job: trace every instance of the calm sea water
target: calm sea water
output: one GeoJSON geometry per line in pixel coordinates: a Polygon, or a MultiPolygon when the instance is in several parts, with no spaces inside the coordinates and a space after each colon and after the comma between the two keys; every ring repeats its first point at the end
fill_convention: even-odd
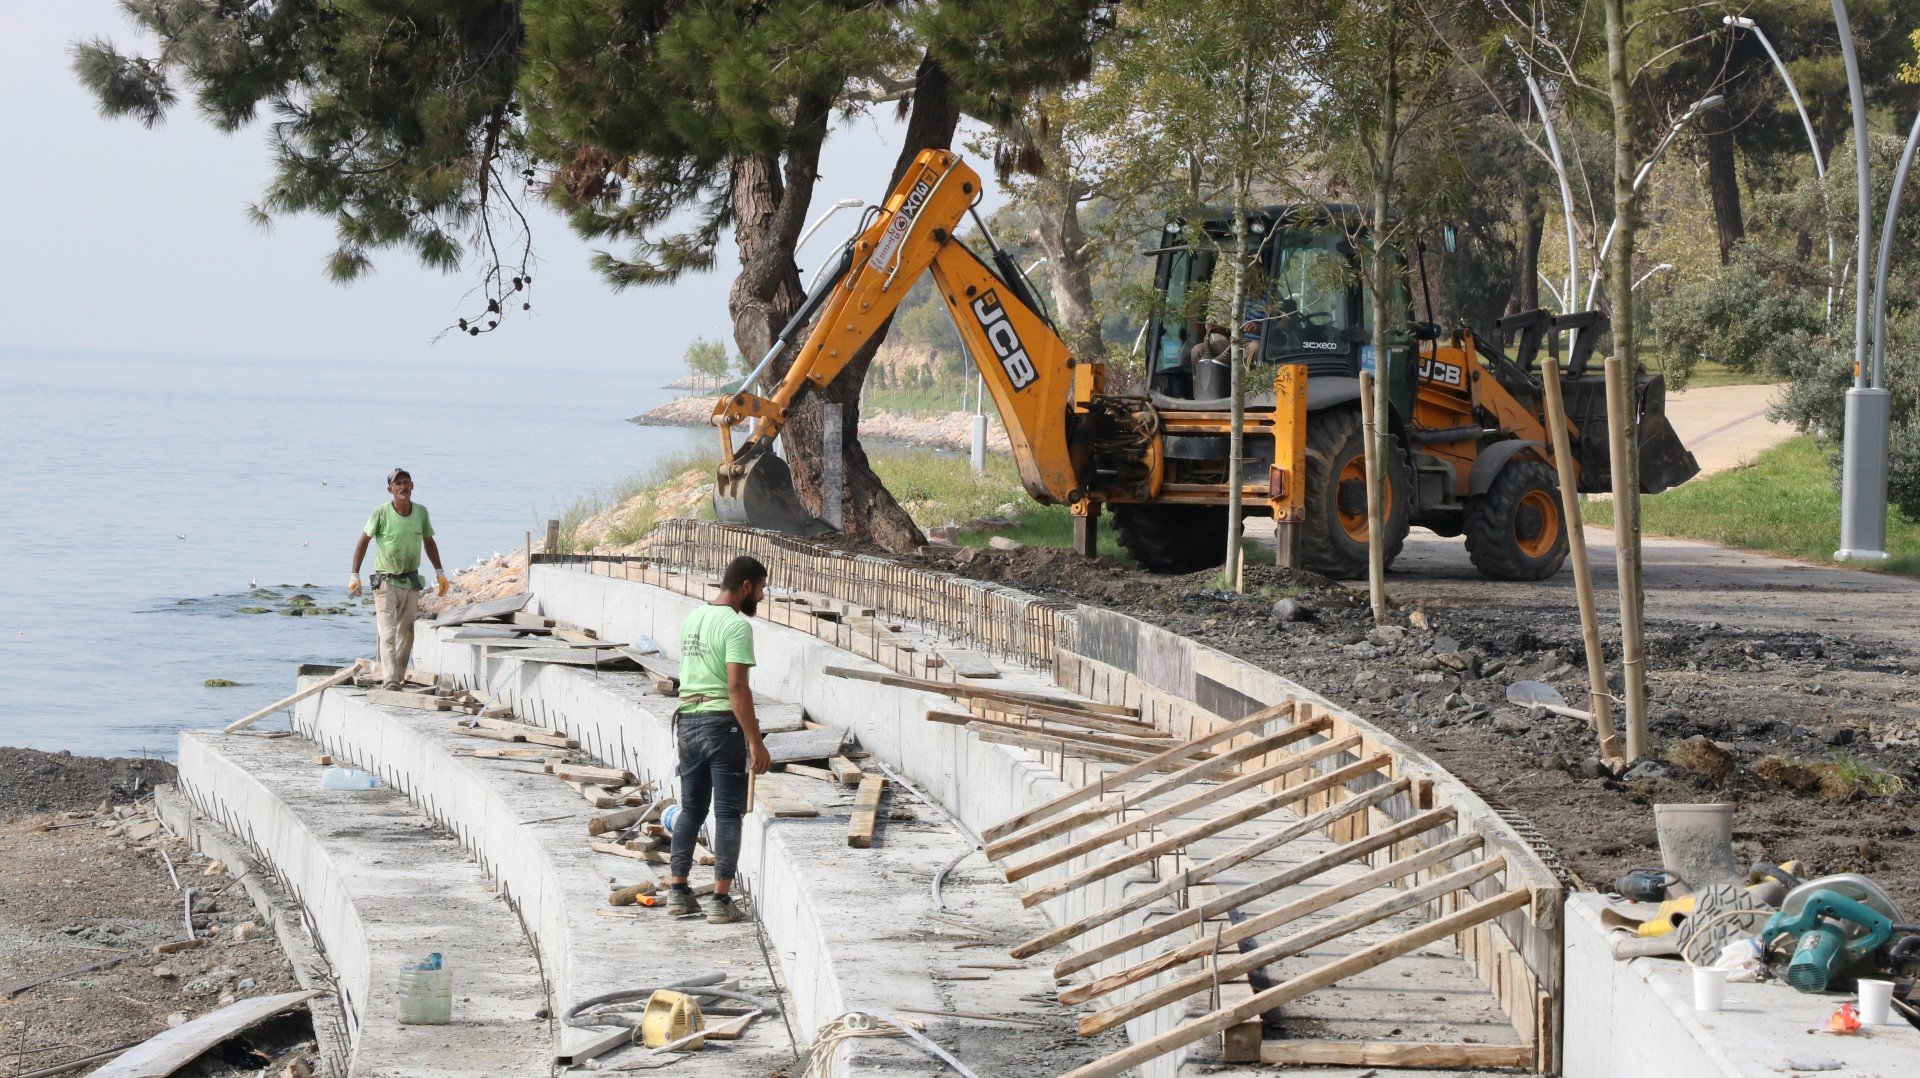
{"type": "Polygon", "coordinates": [[[370,511],[385,499],[384,473],[394,465],[410,468],[450,569],[518,546],[565,502],[695,443],[699,430],[635,426],[623,420],[673,395],[656,387],[669,376],[527,364],[316,362],[0,352],[0,744],[91,754],[172,754],[176,730],[227,722],[290,692],[297,662],[336,662],[372,652],[371,607],[334,617],[288,617],[276,612],[297,591],[324,605],[343,603],[352,546],[370,511]],[[207,678],[236,680],[238,688],[206,688],[207,678]],[[272,614],[238,614],[246,606],[271,606],[272,614]],[[255,582],[279,600],[248,596],[255,582]]]}

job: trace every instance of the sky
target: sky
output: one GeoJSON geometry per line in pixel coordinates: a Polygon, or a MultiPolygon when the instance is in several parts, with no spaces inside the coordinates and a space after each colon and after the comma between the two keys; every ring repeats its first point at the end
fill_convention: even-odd
{"type": "MultiPolygon", "coordinates": [[[[533,213],[537,257],[535,308],[491,335],[433,337],[457,316],[472,312],[473,273],[425,271],[404,251],[377,254],[374,274],[345,287],[326,278],[323,262],[333,246],[331,223],[314,217],[280,217],[266,233],[250,224],[243,210],[263,191],[270,173],[265,132],[258,124],[231,136],[215,131],[185,99],[154,129],[101,116],[68,67],[71,42],[103,33],[127,51],[143,42],[112,0],[62,0],[0,9],[0,138],[14,164],[0,172],[0,205],[6,212],[0,262],[0,348],[233,356],[285,361],[339,359],[501,363],[554,361],[573,367],[677,371],[686,345],[698,335],[730,340],[725,300],[734,269],[729,238],[718,269],[668,287],[613,293],[587,266],[593,249],[544,208],[533,213]]],[[[816,215],[841,197],[880,201],[904,129],[887,105],[883,115],[846,122],[829,138],[813,203],[816,215]]],[[[850,210],[822,230],[798,261],[809,272],[856,221],[850,210]]]]}

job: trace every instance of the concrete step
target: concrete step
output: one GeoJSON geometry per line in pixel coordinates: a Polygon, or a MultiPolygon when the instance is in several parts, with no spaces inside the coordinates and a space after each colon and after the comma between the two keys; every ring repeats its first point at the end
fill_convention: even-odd
{"type": "MultiPolygon", "coordinates": [[[[1021,909],[1017,892],[975,853],[974,835],[898,784],[890,784],[873,849],[852,849],[846,845],[854,788],[811,778],[779,774],[761,779],[813,804],[818,816],[774,818],[758,805],[746,823],[741,866],[792,993],[794,1027],[803,1044],[827,1023],[851,1010],[886,1011],[925,1023],[927,1035],[980,1073],[1058,1073],[1119,1047],[1119,1036],[1081,1043],[1073,1032],[1074,1013],[1055,1002],[1047,961],[1010,961],[1007,950],[1049,925],[1042,913],[1021,909]],[[930,885],[943,866],[957,861],[943,885],[944,910],[935,906],[930,885]]],[[[427,632],[416,642],[415,665],[481,688],[513,707],[516,714],[574,738],[597,759],[673,789],[676,754],[670,727],[675,700],[652,693],[645,675],[515,662],[427,632]]],[[[908,1042],[889,1038],[859,1040],[843,1051],[835,1074],[940,1074],[947,1070],[908,1042]]],[[[869,717],[912,708],[891,698],[918,695],[861,683],[856,700],[869,717]]],[[[756,625],[756,645],[769,663],[782,646],[819,642],[782,627],[756,625]]],[[[788,681],[776,674],[757,684],[777,701],[788,681]]],[[[900,761],[863,736],[862,744],[891,766],[900,761]]],[[[851,715],[822,715],[822,722],[848,725],[851,715]]],[[[943,731],[915,718],[915,730],[943,731]]]]}
{"type": "Polygon", "coordinates": [[[314,742],[298,736],[224,735],[214,731],[186,731],[179,742],[179,786],[198,810],[244,838],[284,881],[303,909],[334,969],[352,1030],[354,1076],[419,1075],[426,1060],[435,1075],[537,1074],[548,1071],[550,1023],[535,1016],[548,1003],[539,965],[514,915],[456,841],[414,810],[406,798],[390,788],[347,792],[322,789],[314,742]],[[402,964],[440,951],[454,974],[454,1022],[445,1026],[400,1026],[396,987],[402,964]]]}

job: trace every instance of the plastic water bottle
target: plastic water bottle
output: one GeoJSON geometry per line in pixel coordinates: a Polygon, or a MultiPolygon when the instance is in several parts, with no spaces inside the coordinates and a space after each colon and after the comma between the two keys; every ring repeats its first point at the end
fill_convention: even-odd
{"type": "Polygon", "coordinates": [[[402,1024],[445,1025],[451,1021],[451,971],[445,967],[440,952],[433,952],[424,961],[403,965],[398,985],[398,1021],[402,1024]]]}
{"type": "Polygon", "coordinates": [[[661,823],[662,827],[670,833],[674,828],[681,810],[677,804],[668,806],[662,814],[661,823]]]}
{"type": "Polygon", "coordinates": [[[378,779],[374,775],[357,769],[342,767],[328,767],[322,771],[321,781],[323,788],[330,790],[370,790],[378,787],[378,779]]]}

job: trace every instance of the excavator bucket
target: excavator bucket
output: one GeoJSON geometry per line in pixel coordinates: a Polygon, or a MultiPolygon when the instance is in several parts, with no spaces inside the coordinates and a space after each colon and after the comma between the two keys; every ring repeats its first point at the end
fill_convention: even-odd
{"type": "Polygon", "coordinates": [[[1699,467],[1692,453],[1686,449],[1665,413],[1665,381],[1662,375],[1643,375],[1640,380],[1641,412],[1639,428],[1641,489],[1643,494],[1656,494],[1681,484],[1698,474],[1699,467]]]}
{"type": "Polygon", "coordinates": [[[753,450],[722,467],[717,475],[713,500],[716,518],[721,523],[742,525],[801,536],[817,536],[832,533],[835,529],[806,510],[793,487],[791,472],[785,461],[766,448],[753,450]]]}

